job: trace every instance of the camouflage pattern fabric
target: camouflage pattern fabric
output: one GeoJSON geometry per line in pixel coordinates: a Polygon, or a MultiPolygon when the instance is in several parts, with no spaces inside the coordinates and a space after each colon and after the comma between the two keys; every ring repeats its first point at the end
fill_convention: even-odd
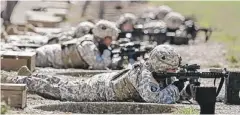
{"type": "Polygon", "coordinates": [[[94,40],[94,36],[92,35],[85,35],[83,37],[64,42],[60,44],[51,44],[43,46],[37,49],[36,64],[36,66],[43,67],[65,68],[80,68],[85,69],[89,68],[94,69],[107,69],[108,65],[109,67],[111,63],[111,56],[108,51],[107,53],[104,52],[101,56],[97,48],[97,44],[94,40]]]}
{"type": "Polygon", "coordinates": [[[60,43],[74,39],[75,30],[78,28],[71,27],[73,28],[69,28],[64,30],[60,33],[54,34],[49,34],[45,35],[49,38],[49,42],[47,43],[51,44],[60,43]]]}
{"type": "Polygon", "coordinates": [[[74,39],[74,36],[75,28],[72,28],[67,31],[62,32],[61,34],[62,34],[60,38],[59,36],[59,39],[60,43],[66,41],[74,39]]]}
{"type": "Polygon", "coordinates": [[[18,44],[31,44],[44,45],[48,43],[49,38],[45,36],[37,35],[32,36],[28,35],[10,35],[7,37],[7,41],[6,41],[7,43],[18,44]]]}
{"type": "Polygon", "coordinates": [[[147,33],[159,33],[161,31],[165,30],[166,32],[166,27],[167,27],[165,22],[161,21],[151,21],[149,22],[148,22],[143,25],[143,29],[147,31],[149,32],[147,33]]]}
{"type": "Polygon", "coordinates": [[[15,46],[12,44],[0,42],[0,50],[3,51],[19,51],[22,49],[20,49],[16,46],[15,46]]]}
{"type": "Polygon", "coordinates": [[[81,37],[87,34],[90,34],[88,33],[92,30],[90,29],[93,29],[94,25],[93,23],[86,21],[84,22],[80,22],[77,26],[74,33],[74,37],[77,38],[81,37]]]}
{"type": "Polygon", "coordinates": [[[93,29],[94,25],[93,23],[85,21],[86,22],[81,22],[75,27],[69,28],[64,30],[60,33],[54,34],[50,34],[46,35],[53,41],[51,42],[49,43],[51,44],[56,43],[60,43],[71,40],[77,38],[79,38],[85,35],[90,34],[91,29],[93,29]]]}
{"type": "Polygon", "coordinates": [[[98,46],[98,41],[108,36],[112,37],[113,39],[117,37],[119,31],[116,26],[115,23],[108,21],[104,20],[100,20],[96,25],[93,30],[93,35],[88,34],[82,37],[70,40],[63,42],[60,44],[47,45],[43,46],[42,47],[37,49],[36,64],[36,66],[45,67],[66,68],[70,68],[97,69],[109,69],[107,68],[111,66],[111,52],[108,50],[104,50],[102,55],[100,55],[100,53],[97,46],[98,46]]]}
{"type": "Polygon", "coordinates": [[[161,6],[160,6],[156,9],[155,16],[156,14],[156,19],[161,20],[163,20],[166,15],[170,12],[172,12],[172,10],[169,6],[163,5],[161,6]]]}
{"type": "Polygon", "coordinates": [[[98,21],[93,29],[93,35],[100,38],[101,39],[103,39],[107,36],[112,37],[113,40],[116,40],[117,37],[119,32],[121,31],[119,30],[114,22],[112,22],[105,20],[101,20],[99,21],[98,21]]]}
{"type": "Polygon", "coordinates": [[[152,71],[156,72],[167,71],[169,69],[178,69],[178,64],[179,66],[181,59],[180,61],[180,56],[176,51],[174,48],[169,45],[159,45],[157,46],[151,51],[149,55],[149,59],[148,59],[152,69],[152,71]]]}
{"type": "MultiPolygon", "coordinates": [[[[166,70],[165,66],[158,66],[152,65],[151,60],[147,60],[149,61],[134,64],[133,68],[129,70],[123,70],[120,72],[104,73],[95,75],[90,78],[84,79],[80,79],[73,81],[67,80],[60,76],[43,75],[21,76],[16,77],[9,80],[15,83],[23,83],[27,84],[29,90],[35,92],[40,95],[50,98],[69,101],[134,101],[143,101],[153,103],[158,103],[169,104],[174,103],[179,100],[180,94],[177,87],[171,84],[166,87],[163,86],[162,82],[157,82],[154,78],[151,73],[154,70],[166,70]],[[161,69],[156,69],[156,67],[164,67],[161,69]]],[[[170,56],[171,54],[175,55],[172,51],[164,51],[170,48],[158,49],[164,47],[162,46],[160,47],[156,47],[153,51],[151,56],[160,56],[159,52],[167,55],[165,56],[170,56]],[[156,52],[159,55],[155,55],[156,52]],[[170,54],[165,54],[169,52],[170,54]]],[[[153,64],[165,64],[165,62],[160,61],[153,64]]],[[[149,59],[158,59],[160,58],[151,57],[149,59]]],[[[179,59],[174,58],[172,59],[176,59],[176,63],[179,59]]],[[[173,60],[168,62],[174,62],[173,60]]],[[[171,58],[166,58],[167,60],[171,58]]]]}
{"type": "Polygon", "coordinates": [[[131,24],[134,25],[136,23],[137,19],[137,18],[134,14],[130,13],[126,13],[122,15],[121,15],[118,21],[117,22],[118,27],[120,27],[120,25],[126,23],[126,22],[131,24]]]}
{"type": "Polygon", "coordinates": [[[48,44],[36,49],[36,66],[41,67],[47,67],[62,68],[63,64],[63,62],[61,56],[62,48],[61,50],[61,45],[59,44],[48,44]]]}
{"type": "Polygon", "coordinates": [[[176,86],[172,85],[165,87],[161,87],[161,84],[158,84],[151,75],[151,72],[145,67],[138,66],[133,69],[129,71],[125,71],[118,73],[107,73],[99,74],[85,80],[68,81],[63,79],[59,76],[41,75],[40,74],[27,77],[28,76],[19,76],[9,81],[16,83],[23,83],[27,84],[29,91],[33,91],[40,95],[45,96],[43,97],[51,98],[68,101],[134,101],[144,101],[154,103],[162,103],[166,104],[175,103],[179,98],[179,92],[176,86]]]}
{"type": "Polygon", "coordinates": [[[164,20],[166,23],[168,28],[172,29],[176,29],[180,27],[180,25],[182,25],[184,20],[185,20],[184,16],[183,16],[179,13],[175,12],[171,12],[169,13],[165,16],[164,20]]]}
{"type": "Polygon", "coordinates": [[[154,11],[155,13],[156,8],[153,7],[150,7],[146,8],[146,9],[139,17],[138,21],[139,23],[139,20],[142,25],[144,23],[152,20],[156,18],[154,17],[156,17],[154,11]],[[144,22],[141,22],[142,21],[144,22]]]}

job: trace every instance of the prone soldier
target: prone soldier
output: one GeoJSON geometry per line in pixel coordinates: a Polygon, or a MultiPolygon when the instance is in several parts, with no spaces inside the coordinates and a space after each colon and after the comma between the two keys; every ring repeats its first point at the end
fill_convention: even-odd
{"type": "Polygon", "coordinates": [[[198,27],[194,21],[191,17],[185,17],[180,14],[181,13],[174,12],[170,12],[165,16],[164,21],[166,22],[167,26],[167,30],[166,35],[169,40],[170,40],[170,44],[175,44],[179,45],[184,44],[188,44],[189,42],[189,40],[195,40],[196,37],[198,32],[202,31],[205,32],[206,37],[205,42],[208,41],[209,38],[212,32],[212,29],[210,28],[198,27]]]}
{"type": "MultiPolygon", "coordinates": [[[[70,40],[77,38],[79,38],[87,34],[92,34],[92,32],[91,32],[94,26],[94,24],[86,21],[87,22],[80,22],[76,27],[68,29],[69,30],[64,31],[64,29],[60,30],[56,33],[50,33],[40,32],[34,31],[35,33],[28,35],[29,34],[17,35],[7,36],[6,42],[9,43],[26,44],[34,44],[39,45],[52,44],[59,43],[70,40]]],[[[34,28],[33,26],[33,30],[36,30],[34,28]]]]}
{"type": "Polygon", "coordinates": [[[118,29],[119,27],[121,31],[119,34],[118,39],[121,38],[126,38],[126,37],[131,39],[131,40],[135,41],[135,38],[140,36],[137,35],[140,33],[136,33],[135,29],[135,25],[137,21],[137,17],[134,14],[130,13],[126,13],[122,15],[121,15],[118,21],[117,22],[118,29]]]}
{"type": "Polygon", "coordinates": [[[93,35],[88,34],[88,35],[58,44],[51,44],[43,46],[37,49],[36,50],[37,53],[36,58],[36,66],[43,67],[65,68],[72,68],[93,69],[108,69],[111,64],[111,52],[108,48],[111,43],[111,41],[117,38],[119,30],[117,28],[115,24],[115,23],[105,20],[100,20],[93,29],[92,31],[93,35]],[[100,53],[99,46],[104,47],[100,53]]]}
{"type": "MultiPolygon", "coordinates": [[[[134,65],[134,67],[129,70],[124,70],[120,72],[107,73],[99,74],[95,75],[90,78],[84,80],[74,81],[69,81],[63,80],[56,76],[46,75],[42,75],[22,76],[11,78],[7,78],[8,81],[16,83],[23,83],[27,84],[29,90],[33,91],[42,96],[49,98],[70,101],[133,101],[143,101],[153,103],[172,104],[179,100],[181,96],[192,96],[190,88],[186,88],[192,86],[188,85],[184,86],[184,82],[176,81],[166,86],[163,85],[163,81],[159,81],[154,78],[152,72],[173,71],[177,69],[179,64],[181,60],[179,55],[171,46],[167,45],[159,45],[153,49],[150,53],[149,59],[144,62],[139,63],[134,65]]],[[[183,97],[180,99],[184,99],[183,97]]]]}
{"type": "Polygon", "coordinates": [[[161,44],[165,43],[167,40],[166,34],[167,30],[167,27],[165,22],[163,21],[157,20],[159,21],[155,20],[151,20],[153,21],[148,22],[143,25],[143,31],[146,36],[147,34],[150,42],[156,41],[158,45],[161,44]]]}
{"type": "Polygon", "coordinates": [[[50,44],[59,43],[70,40],[77,38],[79,38],[83,36],[88,34],[92,34],[92,29],[94,28],[94,24],[90,22],[86,21],[82,22],[80,22],[76,27],[71,29],[67,31],[56,34],[53,34],[47,35],[49,38],[50,39],[48,43],[50,44]]]}

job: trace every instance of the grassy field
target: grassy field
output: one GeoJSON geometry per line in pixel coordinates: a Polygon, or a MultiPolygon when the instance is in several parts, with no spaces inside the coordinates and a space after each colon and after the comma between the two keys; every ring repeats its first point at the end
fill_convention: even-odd
{"type": "Polygon", "coordinates": [[[179,109],[172,114],[199,114],[200,111],[192,107],[188,107],[190,108],[183,108],[179,109]]]}
{"type": "Polygon", "coordinates": [[[224,43],[226,44],[228,48],[228,52],[226,56],[226,59],[230,62],[233,67],[240,67],[240,1],[231,2],[221,1],[180,1],[152,1],[148,3],[151,5],[162,5],[164,4],[170,6],[173,10],[181,13],[184,15],[195,15],[200,26],[211,27],[216,28],[216,30],[212,35],[210,39],[213,41],[224,43]]]}

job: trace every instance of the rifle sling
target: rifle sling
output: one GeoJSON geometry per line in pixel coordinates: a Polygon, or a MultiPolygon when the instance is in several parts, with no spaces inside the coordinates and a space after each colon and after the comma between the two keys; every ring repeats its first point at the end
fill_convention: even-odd
{"type": "Polygon", "coordinates": [[[116,79],[120,76],[128,72],[130,69],[124,69],[124,70],[115,75],[111,80],[112,81],[116,79]]]}

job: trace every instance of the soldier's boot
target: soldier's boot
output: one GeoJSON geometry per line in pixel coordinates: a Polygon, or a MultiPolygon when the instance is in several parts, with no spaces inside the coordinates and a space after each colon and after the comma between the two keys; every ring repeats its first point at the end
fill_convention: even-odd
{"type": "Polygon", "coordinates": [[[30,76],[32,74],[30,70],[29,70],[27,66],[22,66],[18,71],[17,75],[20,76],[30,76]]]}

